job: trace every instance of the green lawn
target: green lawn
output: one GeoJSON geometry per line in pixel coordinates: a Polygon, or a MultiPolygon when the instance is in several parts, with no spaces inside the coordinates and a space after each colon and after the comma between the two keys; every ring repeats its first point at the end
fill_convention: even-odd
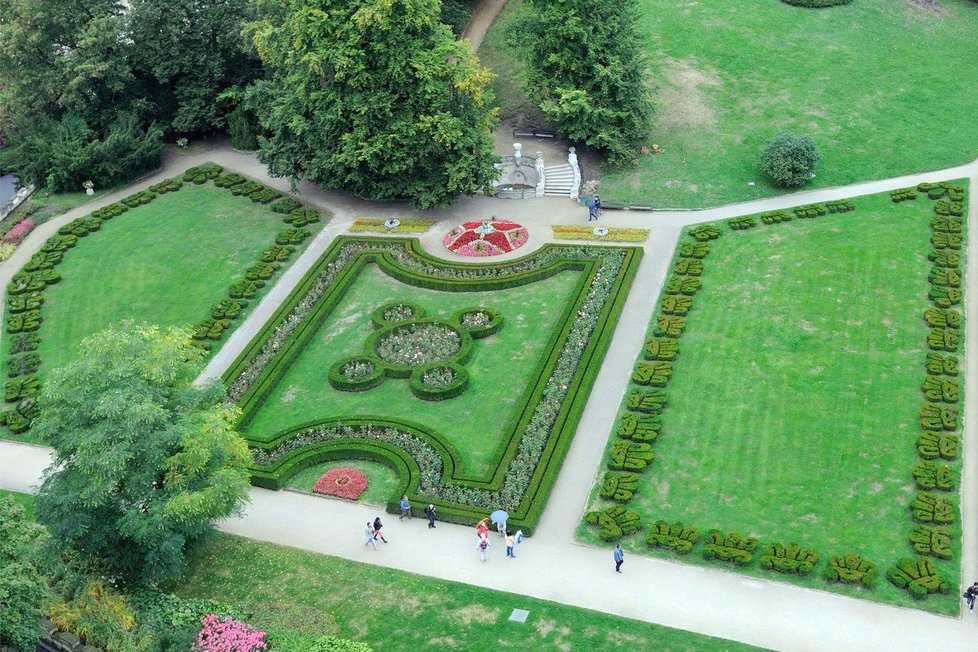
{"type": "MultiPolygon", "coordinates": [[[[619,650],[622,645],[659,652],[737,652],[760,649],[751,646],[527,597],[417,575],[218,533],[214,541],[191,558],[181,580],[168,589],[183,597],[204,597],[242,605],[252,614],[251,623],[268,632],[273,643],[291,642],[299,650],[319,635],[334,634],[369,643],[377,650],[429,650],[513,648],[526,649],[619,650]],[[514,607],[531,611],[527,624],[518,624],[506,620],[514,607]]],[[[11,495],[32,512],[33,496],[0,490],[0,495],[11,495]]]]}
{"type": "Polygon", "coordinates": [[[819,10],[794,7],[775,0],[739,0],[677,3],[670,0],[640,0],[639,29],[650,60],[650,83],[656,87],[657,110],[649,140],[665,148],[664,154],[641,157],[637,167],[605,171],[600,193],[608,201],[647,203],[662,207],[704,207],[778,194],[757,172],[758,150],[781,129],[813,136],[822,156],[812,186],[831,186],[946,167],[972,161],[978,154],[978,131],[972,128],[978,108],[978,94],[967,90],[978,86],[978,4],[969,0],[942,0],[937,14],[910,1],[860,0],[849,5],[819,10]]]}
{"type": "MultiPolygon", "coordinates": [[[[314,495],[321,496],[321,494],[313,494],[312,489],[316,482],[327,470],[335,468],[352,468],[363,472],[368,478],[367,488],[356,502],[384,507],[392,497],[398,484],[397,474],[387,465],[377,462],[365,460],[343,460],[314,465],[301,471],[286,482],[286,487],[314,495]]],[[[334,496],[328,499],[343,500],[334,496]]]]}
{"type": "MultiPolygon", "coordinates": [[[[638,494],[627,506],[642,515],[648,526],[656,519],[678,520],[705,531],[715,527],[756,537],[760,542],[796,542],[819,551],[824,564],[827,556],[855,552],[875,562],[881,574],[900,557],[912,555],[906,537],[911,526],[908,505],[917,493],[911,474],[915,464],[927,330],[922,317],[927,305],[931,203],[925,199],[893,205],[886,194],[853,200],[855,212],[756,228],[740,234],[724,229],[704,263],[703,286],[694,298],[668,390],[669,405],[663,416],[663,436],[655,442],[655,463],[641,475],[638,494]]],[[[917,603],[881,578],[875,593],[864,597],[946,613],[958,613],[957,593],[917,603]]],[[[957,585],[956,563],[941,563],[937,567],[957,585]]],[[[649,551],[641,538],[633,536],[624,544],[635,551],[649,551]]],[[[829,587],[819,576],[799,582],[824,589],[829,587]]],[[[596,541],[595,530],[580,528],[585,540],[596,541]]],[[[951,548],[960,553],[960,525],[951,548]]],[[[696,551],[683,560],[703,562],[696,551]]]]}
{"type": "Polygon", "coordinates": [[[446,292],[410,286],[387,276],[375,263],[365,266],[338,306],[332,311],[242,432],[247,438],[260,439],[317,419],[367,415],[411,421],[443,435],[462,453],[465,475],[491,475],[509,436],[526,388],[536,381],[540,360],[549,353],[550,337],[563,326],[562,316],[569,301],[575,299],[583,276],[571,270],[525,286],[488,292],[446,292]],[[408,380],[388,379],[380,386],[363,392],[344,392],[332,388],[327,381],[327,369],[339,359],[364,351],[364,340],[373,330],[369,317],[376,308],[396,300],[413,302],[425,309],[426,316],[446,318],[461,307],[484,305],[500,310],[505,321],[502,331],[485,339],[476,339],[472,358],[465,366],[472,380],[468,389],[456,399],[435,402],[418,399],[410,393],[408,380]]]}

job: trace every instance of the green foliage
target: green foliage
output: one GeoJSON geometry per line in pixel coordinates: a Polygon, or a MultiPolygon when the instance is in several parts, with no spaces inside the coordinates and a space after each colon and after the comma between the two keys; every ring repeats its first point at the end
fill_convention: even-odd
{"type": "Polygon", "coordinates": [[[120,594],[102,579],[91,581],[86,588],[73,598],[55,603],[49,609],[49,620],[60,629],[76,635],[86,644],[103,648],[108,652],[142,652],[148,649],[151,642],[150,638],[142,634],[136,626],[135,614],[124,595],[120,594]]]}
{"type": "Polygon", "coordinates": [[[612,500],[623,504],[628,502],[633,498],[638,486],[638,477],[635,473],[621,472],[607,472],[604,477],[601,489],[599,493],[600,497],[606,500],[612,500]]]}
{"type": "Polygon", "coordinates": [[[259,83],[252,92],[266,137],[259,138],[258,156],[274,176],[311,180],[325,189],[341,189],[372,199],[410,198],[421,209],[452,203],[458,196],[489,190],[496,175],[494,145],[490,132],[498,121],[486,88],[491,78],[463,42],[456,41],[450,29],[438,20],[440,8],[438,0],[339,0],[259,0],[262,19],[251,25],[254,41],[269,74],[269,81],[259,83]]]}
{"type": "Polygon", "coordinates": [[[242,107],[239,107],[228,116],[228,131],[231,145],[238,149],[252,151],[258,148],[257,125],[257,120],[247,111],[242,107]]]}
{"type": "Polygon", "coordinates": [[[908,537],[909,543],[917,554],[929,555],[948,560],[952,558],[951,542],[952,532],[948,526],[937,526],[915,525],[908,537]]]}
{"type": "Polygon", "coordinates": [[[955,522],[957,510],[955,505],[951,500],[926,492],[921,492],[910,504],[911,515],[915,523],[949,524],[955,522]]]}
{"type": "Polygon", "coordinates": [[[459,0],[441,0],[440,20],[451,28],[453,33],[457,36],[460,36],[468,25],[471,19],[471,15],[459,0]]]}
{"type": "Polygon", "coordinates": [[[671,550],[681,555],[689,554],[692,550],[694,545],[699,541],[700,533],[696,527],[686,527],[683,523],[678,521],[670,523],[659,519],[653,525],[646,539],[646,543],[651,546],[671,550]]]}
{"type": "Polygon", "coordinates": [[[809,136],[800,136],[787,132],[781,132],[769,141],[762,150],[760,161],[760,170],[771,178],[775,185],[785,188],[799,187],[807,183],[814,169],[819,157],[814,141],[809,136]]]}
{"type": "Polygon", "coordinates": [[[811,549],[803,549],[799,544],[791,543],[785,545],[772,543],[765,546],[765,553],[760,560],[760,567],[788,574],[811,575],[819,558],[818,553],[811,549]]]}
{"type": "Polygon", "coordinates": [[[708,532],[709,543],[704,547],[703,556],[706,560],[719,560],[733,563],[739,566],[749,566],[753,562],[754,552],[758,546],[757,540],[751,537],[744,537],[735,531],[725,535],[722,531],[714,529],[708,532]]]}
{"type": "Polygon", "coordinates": [[[618,506],[612,506],[600,511],[590,511],[585,514],[585,520],[587,524],[600,527],[599,535],[602,540],[608,542],[619,540],[624,536],[638,532],[642,526],[640,516],[636,513],[618,506]]]}
{"type": "Polygon", "coordinates": [[[891,200],[895,203],[911,200],[916,200],[917,194],[913,188],[906,188],[895,190],[890,192],[891,200]]]}
{"type": "Polygon", "coordinates": [[[24,507],[16,503],[11,496],[0,496],[0,612],[3,616],[0,620],[0,645],[25,650],[34,650],[42,633],[38,622],[45,615],[41,606],[47,598],[49,591],[46,583],[39,570],[33,553],[45,538],[44,529],[27,518],[24,507]]]}
{"type": "Polygon", "coordinates": [[[619,2],[588,2],[584,0],[527,0],[515,44],[523,47],[526,60],[532,62],[526,69],[526,89],[529,96],[535,98],[548,121],[564,137],[605,153],[611,161],[618,163],[631,162],[635,156],[635,144],[649,134],[652,104],[645,72],[647,61],[643,54],[636,22],[638,6],[635,0],[623,0],[619,2]]]}
{"type": "Polygon", "coordinates": [[[785,3],[794,6],[810,8],[821,8],[849,4],[853,0],[781,0],[785,3]]]}
{"type": "Polygon", "coordinates": [[[830,557],[828,567],[825,573],[825,578],[829,583],[836,582],[855,584],[859,583],[868,589],[874,588],[876,581],[877,566],[872,562],[864,559],[853,553],[842,555],[837,555],[830,557]]]}
{"type": "Polygon", "coordinates": [[[180,575],[185,549],[210,531],[215,520],[233,513],[247,496],[247,473],[243,468],[251,457],[246,445],[232,428],[238,411],[222,402],[222,388],[217,385],[199,389],[191,384],[199,370],[201,352],[190,345],[186,332],[125,324],[84,339],[80,357],[68,366],[48,374],[41,400],[44,407],[36,423],[38,435],[55,448],[55,465],[47,471],[37,497],[38,520],[47,525],[56,541],[92,560],[97,560],[126,582],[169,579],[180,575]]]}
{"type": "Polygon", "coordinates": [[[0,151],[0,167],[16,171],[22,181],[44,186],[56,192],[79,191],[86,180],[93,180],[102,187],[122,184],[159,166],[162,150],[161,131],[153,126],[143,127],[133,114],[121,116],[102,130],[95,129],[82,117],[76,113],[69,113],[57,119],[44,114],[16,116],[6,134],[9,140],[8,145],[0,151]]]}
{"type": "Polygon", "coordinates": [[[886,577],[893,584],[899,588],[906,589],[911,596],[917,599],[922,599],[932,593],[950,594],[951,588],[950,583],[940,576],[930,559],[919,557],[915,560],[910,558],[902,558],[892,567],[887,570],[886,577]]]}
{"type": "Polygon", "coordinates": [[[330,636],[317,638],[312,648],[308,648],[308,652],[372,652],[373,648],[366,644],[348,639],[346,639],[330,636]]]}

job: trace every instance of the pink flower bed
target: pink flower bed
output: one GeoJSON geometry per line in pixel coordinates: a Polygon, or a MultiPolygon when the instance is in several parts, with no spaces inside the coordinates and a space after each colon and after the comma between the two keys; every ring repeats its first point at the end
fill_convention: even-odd
{"type": "Polygon", "coordinates": [[[524,245],[528,240],[528,233],[526,228],[517,223],[505,220],[473,221],[466,222],[452,229],[443,239],[444,244],[449,250],[461,255],[481,257],[498,255],[512,251],[524,245]]]}
{"type": "Polygon", "coordinates": [[[205,617],[201,622],[202,628],[198,633],[197,640],[192,648],[193,652],[257,652],[261,650],[268,650],[268,645],[264,640],[265,632],[256,630],[249,624],[229,618],[222,619],[216,615],[212,614],[205,617]]]}
{"type": "Polygon", "coordinates": [[[30,219],[24,219],[17,223],[3,236],[2,241],[9,244],[19,245],[36,226],[36,223],[30,219]]]}
{"type": "Polygon", "coordinates": [[[313,488],[314,492],[353,500],[357,500],[367,487],[367,478],[365,474],[355,469],[349,468],[330,469],[318,479],[313,488]]]}

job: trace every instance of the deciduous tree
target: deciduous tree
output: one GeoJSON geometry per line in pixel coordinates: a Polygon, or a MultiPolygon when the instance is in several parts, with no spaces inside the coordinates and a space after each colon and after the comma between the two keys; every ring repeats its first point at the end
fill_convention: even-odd
{"type": "Polygon", "coordinates": [[[44,529],[27,518],[24,508],[16,503],[11,496],[0,496],[0,616],[0,646],[9,646],[23,650],[35,650],[42,633],[39,623],[44,614],[40,606],[49,594],[46,584],[35,563],[34,552],[45,537],[44,529]]]}
{"type": "Polygon", "coordinates": [[[56,449],[54,462],[46,472],[38,494],[38,520],[47,525],[54,538],[90,560],[98,562],[123,581],[162,581],[180,575],[186,550],[211,530],[215,520],[233,514],[247,498],[249,449],[233,428],[239,411],[223,400],[223,385],[198,387],[191,384],[201,367],[201,350],[191,345],[187,331],[125,324],[84,339],[78,360],[49,374],[41,394],[42,410],[33,432],[56,449]]]}

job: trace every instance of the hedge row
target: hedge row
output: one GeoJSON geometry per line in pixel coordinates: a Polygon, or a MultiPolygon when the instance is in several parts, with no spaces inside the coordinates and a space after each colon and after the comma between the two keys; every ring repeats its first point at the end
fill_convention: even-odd
{"type": "MultiPolygon", "coordinates": [[[[506,429],[510,434],[500,447],[500,459],[488,478],[464,477],[460,459],[452,446],[438,434],[407,422],[376,417],[333,419],[303,425],[275,435],[251,438],[256,457],[252,481],[268,486],[279,486],[325,446],[343,439],[366,439],[383,442],[400,452],[385,457],[390,465],[404,470],[406,493],[420,504],[435,503],[443,520],[472,524],[497,507],[508,510],[511,524],[532,534],[578,422],[640,258],[641,249],[550,245],[521,260],[491,265],[443,262],[421,251],[416,240],[340,237],[333,243],[226,373],[230,396],[242,406],[242,425],[249,421],[367,264],[378,264],[388,275],[411,285],[452,292],[486,291],[526,285],[569,269],[582,273],[577,295],[568,302],[547,348],[551,352],[538,363],[535,379],[506,429]],[[563,379],[561,383],[550,382],[555,373],[563,379]]],[[[396,500],[388,508],[396,511],[396,500]]]]}
{"type": "MultiPolygon", "coordinates": [[[[928,255],[932,267],[928,277],[930,306],[923,312],[923,319],[928,329],[920,417],[921,433],[915,442],[919,460],[910,471],[918,492],[909,507],[912,526],[906,540],[916,554],[947,560],[952,560],[952,526],[957,519],[958,505],[953,496],[958,490],[958,459],[960,455],[961,404],[963,396],[957,352],[963,347],[964,328],[963,315],[959,307],[963,297],[962,282],[963,213],[964,187],[945,182],[935,184],[927,183],[890,193],[893,202],[913,200],[919,192],[933,201],[933,216],[929,222],[932,248],[928,255]]],[[[901,560],[887,571],[887,578],[897,587],[905,589],[915,598],[921,599],[932,593],[949,591],[949,585],[926,558],[901,560]]]]}
{"type": "MultiPolygon", "coordinates": [[[[744,231],[756,227],[760,223],[771,225],[790,221],[794,218],[787,211],[780,210],[763,213],[726,219],[727,226],[734,231],[744,231]]],[[[846,213],[856,209],[848,200],[839,200],[820,204],[814,204],[797,207],[793,209],[794,216],[801,219],[813,218],[832,213],[846,213]]]]}
{"type": "MultiPolygon", "coordinates": [[[[35,395],[40,383],[36,375],[43,363],[36,352],[40,341],[36,333],[43,323],[44,288],[62,280],[54,268],[62,262],[65,253],[76,246],[79,240],[99,231],[104,222],[151,202],[159,195],[180,190],[185,182],[199,185],[213,179],[218,187],[231,187],[246,180],[233,172],[220,177],[222,167],[209,163],[186,170],[181,179],[168,179],[64,225],[41,248],[12,279],[7,288],[8,311],[5,324],[8,334],[14,335],[7,363],[8,382],[5,393],[15,405],[0,413],[0,420],[13,434],[26,431],[37,414],[35,395]],[[23,334],[30,334],[33,339],[25,340],[23,334]]],[[[309,230],[295,228],[296,223],[303,225],[320,220],[317,212],[291,200],[296,204],[283,221],[293,225],[279,234],[277,239],[286,242],[271,246],[245,274],[245,279],[234,284],[229,292],[229,297],[211,307],[211,317],[194,327],[194,342],[208,349],[211,342],[219,340],[260,288],[291,255],[295,245],[309,236],[309,230]]],[[[280,195],[262,186],[256,190],[263,193],[252,201],[270,201],[280,195]]]]}

